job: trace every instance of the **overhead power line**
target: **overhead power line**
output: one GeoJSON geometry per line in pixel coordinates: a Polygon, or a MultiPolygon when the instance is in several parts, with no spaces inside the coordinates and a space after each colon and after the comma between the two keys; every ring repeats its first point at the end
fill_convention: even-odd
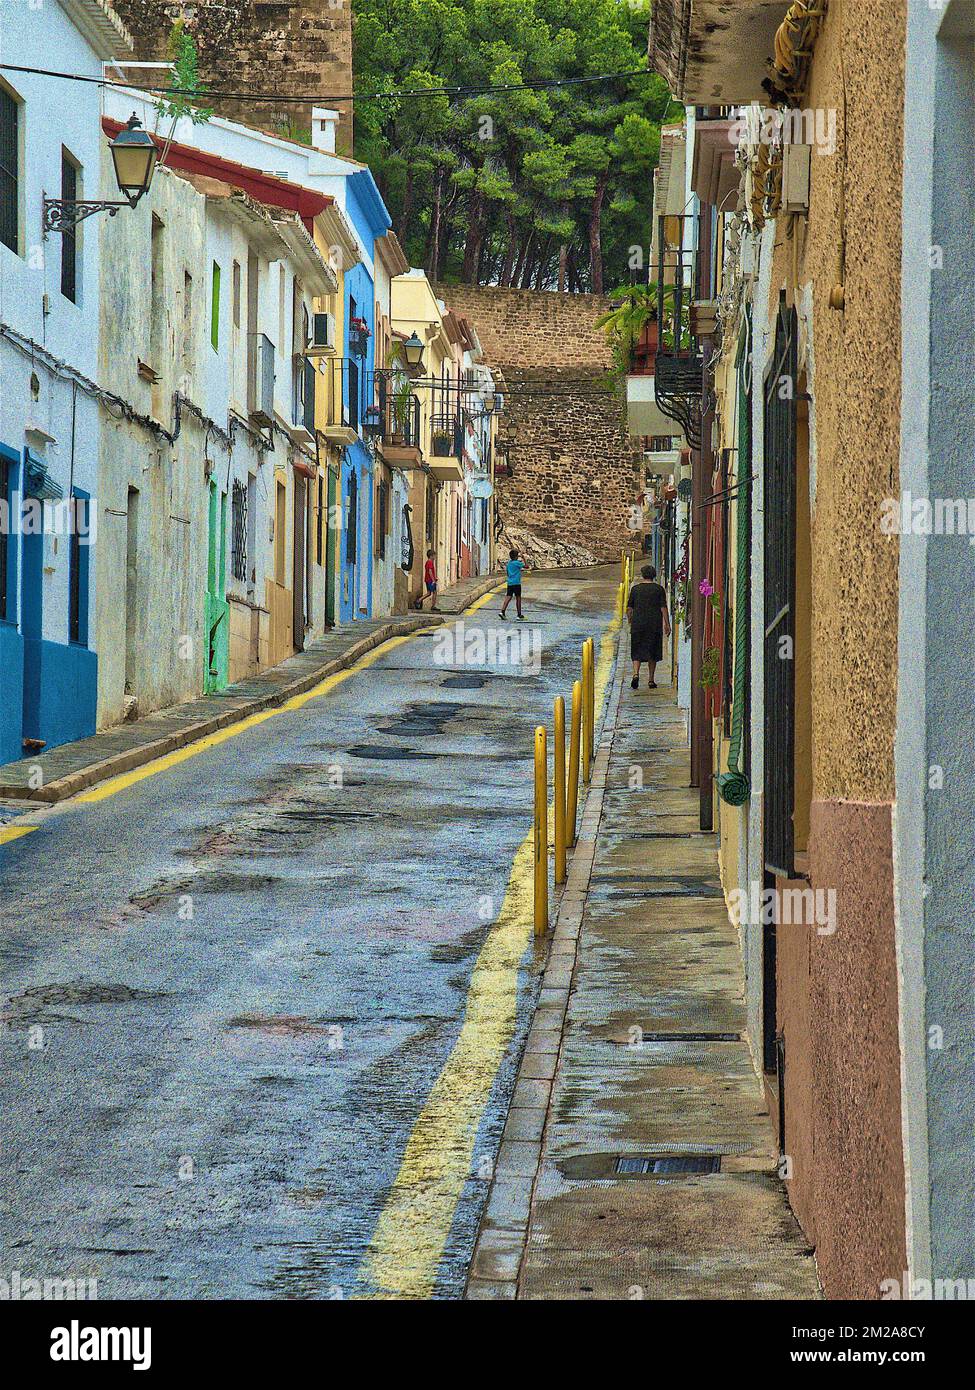
{"type": "MultiPolygon", "coordinates": [[[[426,98],[436,96],[463,97],[528,90],[546,90],[632,78],[654,76],[648,69],[636,69],[583,77],[540,79],[520,83],[462,86],[458,85],[424,88],[380,89],[357,91],[345,94],[311,93],[300,95],[284,95],[278,92],[251,92],[222,88],[210,88],[188,93],[166,86],[138,86],[139,91],[166,97],[181,96],[196,103],[213,99],[231,99],[236,101],[273,102],[283,104],[316,104],[327,105],[366,99],[397,98],[426,98]]],[[[0,63],[0,70],[90,84],[117,89],[131,89],[134,84],[110,79],[14,64],[0,63]]]]}

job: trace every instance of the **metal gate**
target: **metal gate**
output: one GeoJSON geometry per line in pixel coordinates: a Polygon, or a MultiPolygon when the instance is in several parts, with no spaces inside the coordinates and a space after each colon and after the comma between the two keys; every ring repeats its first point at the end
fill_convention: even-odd
{"type": "Polygon", "coordinates": [[[764,856],[766,871],[789,878],[794,877],[795,685],[796,490],[797,383],[798,366],[797,320],[794,308],[787,307],[783,291],[778,310],[773,351],[765,379],[764,472],[764,856]]]}

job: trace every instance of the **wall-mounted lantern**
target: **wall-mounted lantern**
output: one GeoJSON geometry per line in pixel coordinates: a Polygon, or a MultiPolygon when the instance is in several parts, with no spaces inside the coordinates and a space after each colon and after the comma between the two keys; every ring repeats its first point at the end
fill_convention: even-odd
{"type": "Polygon", "coordinates": [[[109,144],[119,190],[124,196],[122,200],[60,200],[43,198],[43,220],[44,232],[57,231],[64,232],[94,213],[107,210],[112,217],[120,207],[134,207],[149,189],[159,155],[158,147],[150,135],[143,128],[134,112],[126,124],[109,144]]]}
{"type": "Polygon", "coordinates": [[[407,366],[412,369],[416,369],[422,366],[424,350],[424,344],[415,331],[403,343],[403,350],[407,366]]]}

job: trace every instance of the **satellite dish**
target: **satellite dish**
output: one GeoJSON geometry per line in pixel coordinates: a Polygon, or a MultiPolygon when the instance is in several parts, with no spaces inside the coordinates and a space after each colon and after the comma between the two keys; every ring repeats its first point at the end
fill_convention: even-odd
{"type": "Polygon", "coordinates": [[[471,497],[477,500],[487,500],[494,494],[494,487],[489,476],[485,475],[478,475],[471,478],[468,483],[468,491],[471,497]]]}

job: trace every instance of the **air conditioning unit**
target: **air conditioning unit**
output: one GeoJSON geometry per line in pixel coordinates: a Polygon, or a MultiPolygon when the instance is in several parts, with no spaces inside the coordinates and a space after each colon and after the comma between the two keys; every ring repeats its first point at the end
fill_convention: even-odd
{"type": "Polygon", "coordinates": [[[312,314],[312,333],[310,342],[306,350],[306,354],[311,357],[319,357],[335,352],[335,318],[334,314],[327,312],[312,314]]]}
{"type": "Polygon", "coordinates": [[[781,208],[782,212],[796,214],[808,214],[809,207],[811,159],[811,146],[799,144],[785,143],[783,147],[782,193],[781,208]]]}
{"type": "Polygon", "coordinates": [[[253,407],[250,413],[252,421],[263,427],[270,427],[274,421],[274,388],[275,374],[274,367],[275,347],[265,334],[259,332],[256,336],[256,363],[253,407]]]}
{"type": "Polygon", "coordinates": [[[743,236],[741,246],[740,265],[742,278],[747,282],[754,281],[758,272],[756,242],[750,232],[746,232],[743,236]]]}

